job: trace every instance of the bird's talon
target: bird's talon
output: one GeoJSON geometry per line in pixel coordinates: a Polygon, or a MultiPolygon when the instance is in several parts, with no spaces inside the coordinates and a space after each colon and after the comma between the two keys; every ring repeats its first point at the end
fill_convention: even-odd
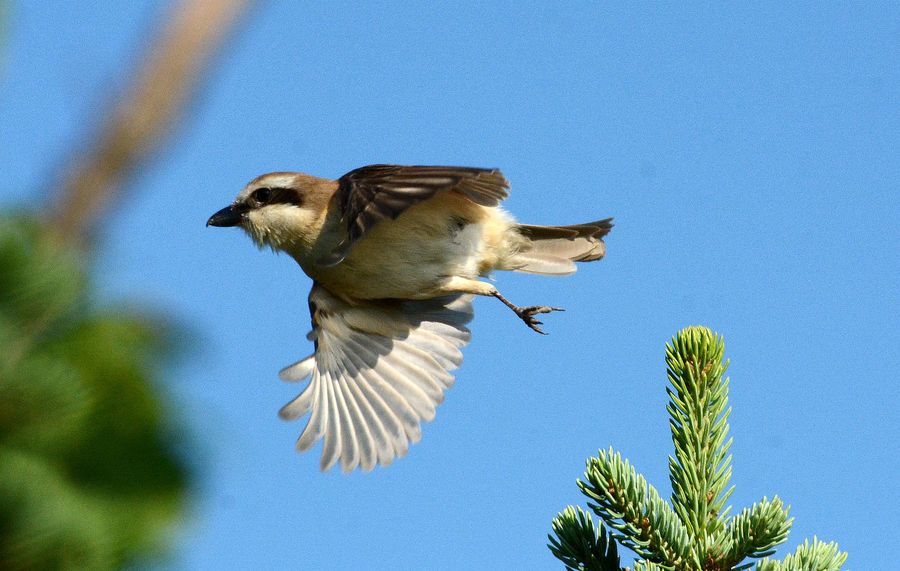
{"type": "Polygon", "coordinates": [[[545,306],[529,306],[529,307],[516,308],[515,312],[525,323],[528,327],[537,332],[544,335],[548,335],[539,326],[544,324],[533,317],[537,314],[549,313],[553,311],[560,311],[560,308],[545,306]]]}

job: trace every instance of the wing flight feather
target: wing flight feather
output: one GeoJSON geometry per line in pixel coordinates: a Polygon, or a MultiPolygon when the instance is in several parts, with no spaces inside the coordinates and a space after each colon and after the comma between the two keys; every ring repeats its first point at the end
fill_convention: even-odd
{"type": "Polygon", "coordinates": [[[286,420],[294,420],[308,414],[309,419],[297,442],[297,449],[304,452],[323,439],[321,467],[325,471],[339,462],[346,473],[358,468],[369,471],[377,464],[385,466],[408,451],[409,445],[421,439],[421,422],[432,420],[447,388],[453,385],[452,371],[462,363],[461,349],[469,340],[470,334],[465,324],[472,319],[471,296],[454,296],[422,301],[388,301],[362,305],[351,305],[331,294],[320,285],[315,285],[310,294],[315,354],[281,370],[280,377],[293,383],[309,377],[309,383],[299,395],[283,407],[278,414],[286,420]]]}

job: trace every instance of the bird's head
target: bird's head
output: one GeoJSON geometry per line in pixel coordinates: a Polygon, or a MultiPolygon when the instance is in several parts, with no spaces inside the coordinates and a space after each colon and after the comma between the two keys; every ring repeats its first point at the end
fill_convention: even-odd
{"type": "Polygon", "coordinates": [[[218,211],[209,218],[207,226],[229,227],[238,226],[247,232],[260,247],[267,245],[276,250],[283,250],[296,256],[312,248],[318,238],[325,220],[329,202],[337,187],[337,182],[299,173],[276,172],[263,175],[253,180],[241,190],[231,205],[218,211]]]}

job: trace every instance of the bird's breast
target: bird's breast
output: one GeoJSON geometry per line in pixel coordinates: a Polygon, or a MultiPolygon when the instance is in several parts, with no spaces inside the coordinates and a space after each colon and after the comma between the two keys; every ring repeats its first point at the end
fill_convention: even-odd
{"type": "Polygon", "coordinates": [[[401,298],[405,299],[426,298],[448,277],[456,276],[474,278],[488,273],[495,267],[509,245],[509,237],[512,219],[500,209],[481,206],[449,193],[410,208],[396,219],[381,222],[355,244],[344,261],[335,266],[310,268],[306,272],[335,294],[354,299],[401,298]]]}

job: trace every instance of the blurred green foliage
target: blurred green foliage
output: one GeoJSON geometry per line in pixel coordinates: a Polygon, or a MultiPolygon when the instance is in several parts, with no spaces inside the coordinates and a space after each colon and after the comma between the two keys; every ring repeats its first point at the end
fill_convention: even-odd
{"type": "Polygon", "coordinates": [[[121,567],[162,553],[172,525],[183,506],[188,480],[187,463],[174,452],[175,434],[153,378],[172,353],[172,331],[159,320],[131,311],[97,307],[93,302],[83,254],[64,245],[36,220],[24,215],[0,215],[0,569],[108,569],[121,567]]]}

